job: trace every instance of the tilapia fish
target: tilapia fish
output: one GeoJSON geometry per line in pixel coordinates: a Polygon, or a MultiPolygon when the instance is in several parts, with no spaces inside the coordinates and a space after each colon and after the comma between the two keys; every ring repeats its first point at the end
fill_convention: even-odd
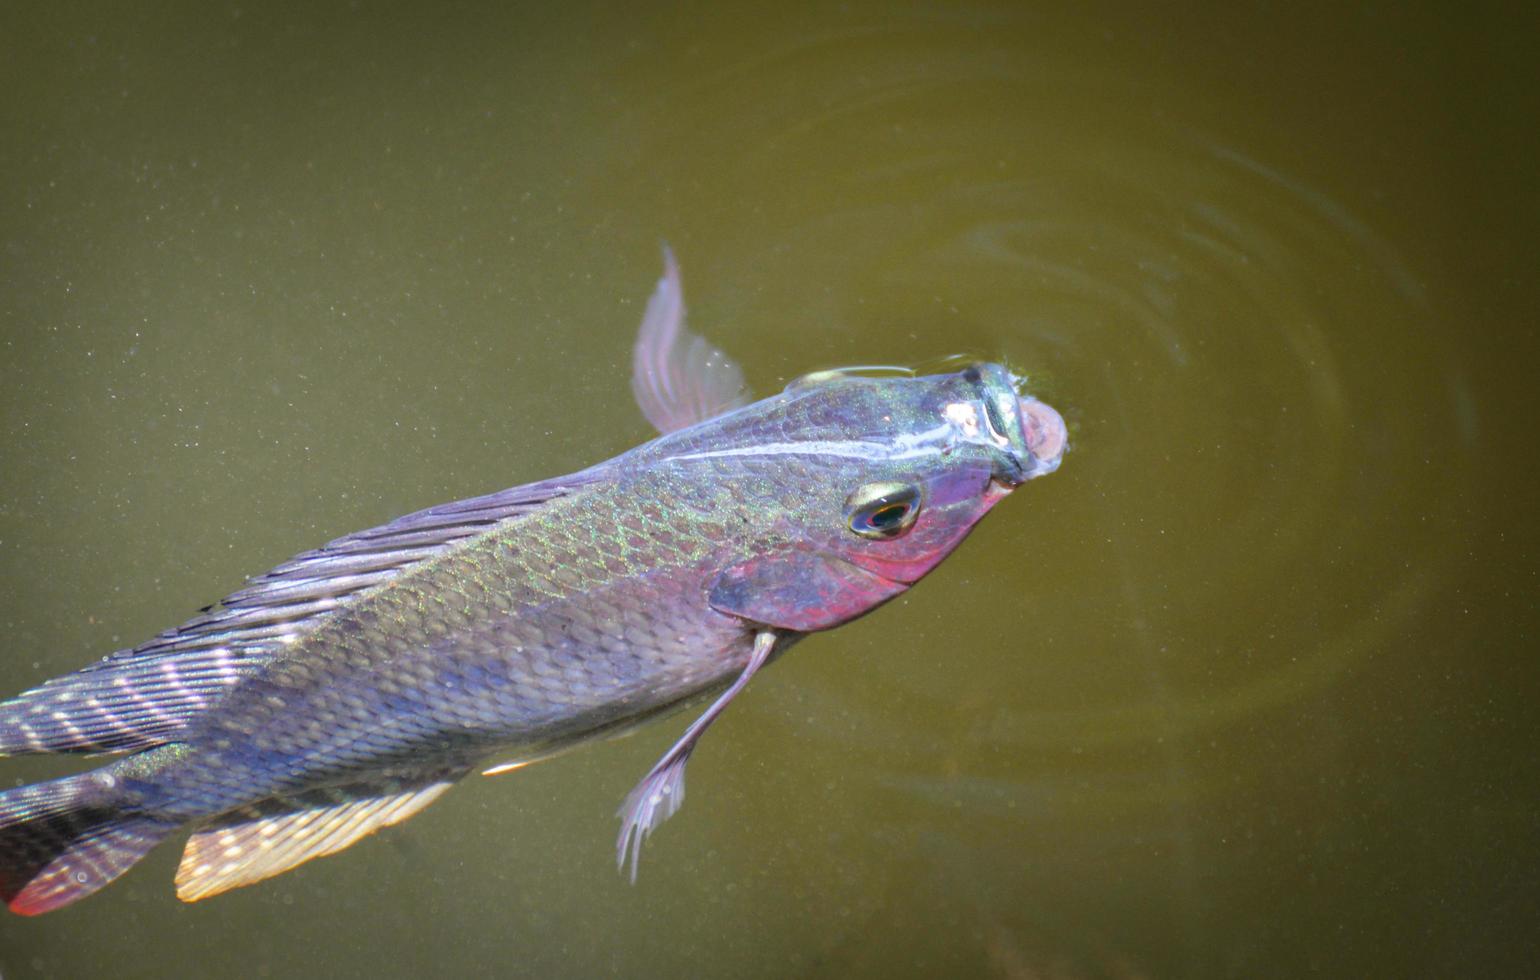
{"type": "Polygon", "coordinates": [[[1019,391],[1017,378],[993,363],[932,377],[850,370],[807,375],[772,397],[748,404],[739,368],[686,327],[678,267],[665,253],[665,273],[646,309],[634,353],[632,390],[660,437],[581,472],[432,508],[344,537],[283,563],[184,624],[0,704],[0,753],[119,753],[121,757],[89,772],[0,792],[0,893],[14,912],[38,915],[103,888],[179,828],[192,828],[176,878],[177,895],[188,902],[267,878],[412,816],[500,752],[507,769],[627,729],[699,696],[718,696],[627,797],[622,807],[617,859],[634,872],[641,841],[681,803],[685,764],[705,729],[760,668],[802,635],[847,623],[907,590],[955,548],[984,514],[1014,488],[1058,467],[1067,436],[1057,412],[1019,391]]]}

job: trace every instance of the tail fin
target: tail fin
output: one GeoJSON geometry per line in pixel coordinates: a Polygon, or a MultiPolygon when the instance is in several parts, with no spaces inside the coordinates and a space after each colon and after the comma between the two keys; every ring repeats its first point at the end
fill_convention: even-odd
{"type": "Polygon", "coordinates": [[[116,781],[107,769],[0,792],[0,896],[16,914],[35,915],[62,907],[97,891],[127,870],[176,827],[176,823],[124,812],[116,781]]]}

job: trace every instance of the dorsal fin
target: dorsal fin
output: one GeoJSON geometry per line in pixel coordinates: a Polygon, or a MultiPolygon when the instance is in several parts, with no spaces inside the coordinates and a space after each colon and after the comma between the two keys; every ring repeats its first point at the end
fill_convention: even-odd
{"type": "Polygon", "coordinates": [[[421,777],[405,789],[387,784],[363,784],[284,797],[272,797],[227,814],[194,833],[188,841],[175,880],[178,898],[193,902],[282,873],[312,859],[339,852],[381,828],[404,821],[432,803],[466,773],[462,769],[421,777]]]}
{"type": "Polygon", "coordinates": [[[191,620],[135,648],[119,651],[75,672],[55,679],[0,704],[0,756],[47,752],[91,752],[137,750],[167,741],[238,682],[260,668],[274,653],[312,629],[327,614],[445,548],[533,510],[593,480],[586,472],[434,507],[341,538],[282,563],[191,620]]]}
{"type": "Polygon", "coordinates": [[[679,269],[671,250],[664,245],[665,272],[648,303],[634,349],[632,387],[639,408],[656,429],[665,434],[701,422],[747,402],[748,395],[740,367],[726,354],[687,329],[679,269]]]}

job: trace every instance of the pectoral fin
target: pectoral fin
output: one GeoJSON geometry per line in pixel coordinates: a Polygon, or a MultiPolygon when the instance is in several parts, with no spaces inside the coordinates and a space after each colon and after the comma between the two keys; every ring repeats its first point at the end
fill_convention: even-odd
{"type": "Polygon", "coordinates": [[[775,634],[765,630],[757,635],[749,662],[739,676],[685,732],[680,738],[628,795],[617,814],[623,819],[617,845],[617,862],[623,869],[629,856],[631,864],[630,880],[635,883],[641,843],[657,826],[678,810],[683,801],[685,767],[702,734],[729,703],[746,685],[755,672],[767,662],[775,644],[775,634]]]}
{"type": "Polygon", "coordinates": [[[647,306],[634,349],[632,388],[643,415],[663,434],[696,424],[745,403],[748,396],[740,367],[721,351],[687,329],[679,269],[671,250],[664,246],[665,272],[647,306]]]}
{"type": "Polygon", "coordinates": [[[760,556],[731,567],[719,575],[709,594],[710,605],[716,610],[779,629],[806,632],[831,628],[858,617],[905,590],[906,584],[889,580],[836,557],[812,552],[791,552],[760,556]]]}

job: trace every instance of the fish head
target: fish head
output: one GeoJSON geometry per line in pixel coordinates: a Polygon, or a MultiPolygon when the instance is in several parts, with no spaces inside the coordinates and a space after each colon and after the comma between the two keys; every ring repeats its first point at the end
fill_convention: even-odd
{"type": "Polygon", "coordinates": [[[832,371],[797,380],[781,395],[723,417],[715,448],[700,453],[742,468],[719,467],[714,478],[734,486],[734,492],[770,525],[749,557],[723,572],[712,588],[712,606],[761,623],[796,630],[824,629],[855,618],[911,586],[949,555],[991,508],[1018,486],[1058,468],[1067,442],[1064,422],[1052,408],[1019,390],[1019,380],[997,364],[978,364],[948,375],[876,378],[832,371]]]}
{"type": "Polygon", "coordinates": [[[854,407],[867,413],[865,440],[872,448],[869,456],[848,468],[847,490],[826,545],[840,558],[894,583],[910,584],[920,579],[956,548],[979,520],[1012,490],[1031,479],[1054,471],[1060,464],[1067,440],[1063,419],[1049,405],[1019,392],[1017,379],[998,364],[980,364],[952,374],[880,381],[874,398],[853,398],[854,407]]]}

